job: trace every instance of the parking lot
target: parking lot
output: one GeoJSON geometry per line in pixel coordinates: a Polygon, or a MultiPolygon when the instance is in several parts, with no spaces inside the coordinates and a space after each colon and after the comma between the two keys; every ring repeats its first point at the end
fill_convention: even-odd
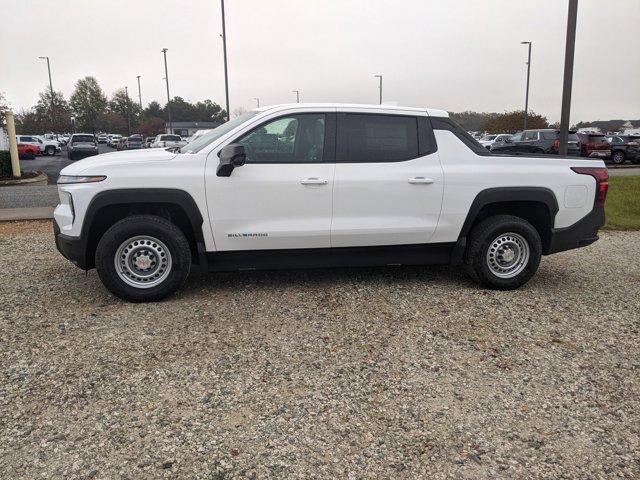
{"type": "Polygon", "coordinates": [[[195,273],[177,296],[158,304],[129,304],[112,297],[102,286],[94,270],[85,275],[55,252],[50,222],[0,223],[0,280],[3,286],[0,321],[1,397],[4,412],[0,419],[1,478],[130,478],[169,477],[192,478],[634,478],[640,474],[640,324],[640,233],[608,231],[591,247],[544,258],[537,276],[517,292],[481,290],[458,270],[431,268],[378,268],[223,274],[204,278],[195,273]]]}
{"type": "MultiPolygon", "coordinates": [[[[62,146],[62,150],[59,154],[52,156],[39,156],[32,160],[20,160],[21,169],[27,171],[43,171],[49,178],[48,182],[50,186],[55,184],[59,175],[60,170],[74,162],[67,158],[66,146],[62,146]]],[[[100,154],[116,151],[104,144],[99,144],[98,146],[100,154]]]]}

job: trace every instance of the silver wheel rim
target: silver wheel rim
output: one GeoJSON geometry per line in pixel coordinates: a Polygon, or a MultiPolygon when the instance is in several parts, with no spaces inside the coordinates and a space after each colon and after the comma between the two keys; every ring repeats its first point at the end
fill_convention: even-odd
{"type": "Polygon", "coordinates": [[[500,278],[513,278],[522,272],[526,267],[528,263],[530,255],[530,250],[529,245],[525,238],[518,234],[510,232],[502,234],[494,239],[489,246],[486,257],[487,264],[492,273],[500,278]]]}
{"type": "Polygon", "coordinates": [[[116,271],[120,279],[129,285],[138,288],[151,288],[160,284],[166,279],[172,269],[172,259],[170,251],[162,241],[150,236],[144,235],[130,238],[123,242],[116,251],[114,262],[116,271]]]}

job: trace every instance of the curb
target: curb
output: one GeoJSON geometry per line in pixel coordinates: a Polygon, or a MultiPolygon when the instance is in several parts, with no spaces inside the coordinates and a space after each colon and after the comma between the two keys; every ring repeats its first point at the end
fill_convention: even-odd
{"type": "Polygon", "coordinates": [[[51,219],[53,218],[54,207],[35,207],[33,208],[16,208],[0,209],[0,222],[9,221],[34,220],[51,219]]]}
{"type": "Polygon", "coordinates": [[[47,185],[48,181],[48,176],[41,171],[37,171],[38,175],[36,177],[21,179],[0,180],[0,187],[7,186],[14,186],[25,185],[29,186],[36,185],[36,186],[47,185]]]}

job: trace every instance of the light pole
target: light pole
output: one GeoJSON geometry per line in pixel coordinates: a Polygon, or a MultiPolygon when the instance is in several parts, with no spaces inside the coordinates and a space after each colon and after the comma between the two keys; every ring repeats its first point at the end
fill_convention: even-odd
{"type": "Polygon", "coordinates": [[[231,119],[230,118],[229,101],[228,76],[227,59],[226,38],[225,17],[224,0],[221,0],[222,26],[223,51],[224,63],[225,87],[225,96],[226,102],[227,120],[231,119]]]}
{"type": "Polygon", "coordinates": [[[382,75],[374,75],[374,77],[379,78],[379,104],[382,104],[383,93],[382,92],[382,75]]]}
{"type": "Polygon", "coordinates": [[[53,91],[51,74],[50,65],[50,61],[48,56],[40,56],[39,59],[46,59],[47,64],[49,81],[50,85],[51,103],[51,113],[52,129],[53,131],[55,121],[54,112],[54,91],[53,91]]]}
{"type": "Polygon", "coordinates": [[[524,130],[528,129],[527,128],[528,108],[529,92],[530,74],[531,58],[531,54],[532,42],[528,41],[519,42],[524,45],[528,45],[528,51],[527,70],[526,93],[525,101],[524,122],[524,130]]]}
{"type": "Polygon", "coordinates": [[[291,92],[296,93],[296,103],[299,103],[299,90],[294,90],[291,92]]]}
{"type": "Polygon", "coordinates": [[[256,100],[257,106],[258,109],[260,107],[260,103],[259,98],[255,97],[254,96],[254,100],[256,100]]]}
{"type": "Polygon", "coordinates": [[[573,69],[577,20],[578,0],[569,0],[568,11],[568,16],[565,57],[561,118],[559,155],[567,155],[568,130],[569,130],[573,69]]]}
{"type": "Polygon", "coordinates": [[[166,86],[167,94],[167,108],[169,128],[169,133],[173,133],[172,128],[170,101],[169,84],[168,75],[167,60],[166,53],[168,49],[163,47],[162,51],[164,55],[165,73],[166,86]]]}
{"type": "Polygon", "coordinates": [[[141,91],[140,80],[141,76],[139,75],[135,78],[137,78],[139,95],[139,101],[141,112],[142,110],[142,104],[141,91]]]}
{"type": "Polygon", "coordinates": [[[128,86],[125,86],[126,102],[127,116],[128,130],[128,134],[130,137],[131,133],[131,129],[130,112],[130,101],[128,93],[128,86]]]}

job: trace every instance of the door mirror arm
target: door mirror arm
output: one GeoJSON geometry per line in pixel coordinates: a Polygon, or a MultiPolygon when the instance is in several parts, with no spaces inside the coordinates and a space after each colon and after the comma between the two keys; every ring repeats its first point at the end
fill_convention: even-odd
{"type": "Polygon", "coordinates": [[[246,161],[246,156],[245,147],[242,145],[233,143],[223,147],[218,154],[220,161],[216,173],[218,177],[229,177],[234,169],[234,168],[239,167],[244,165],[246,161]]]}

